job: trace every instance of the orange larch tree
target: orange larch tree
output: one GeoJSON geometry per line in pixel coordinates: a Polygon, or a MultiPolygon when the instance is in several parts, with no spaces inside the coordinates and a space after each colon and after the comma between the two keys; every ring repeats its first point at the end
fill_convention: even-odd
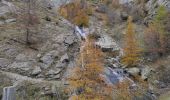
{"type": "Polygon", "coordinates": [[[123,49],[124,51],[124,55],[122,59],[122,63],[128,66],[129,67],[135,66],[138,62],[140,60],[139,58],[140,54],[139,56],[140,50],[136,40],[135,35],[134,29],[132,21],[132,17],[129,17],[128,19],[128,23],[127,30],[125,36],[124,45],[123,49]]]}
{"type": "Polygon", "coordinates": [[[72,23],[79,26],[81,25],[86,26],[88,26],[89,20],[89,16],[87,16],[92,14],[92,10],[90,6],[88,6],[88,3],[86,1],[82,0],[75,0],[74,2],[64,5],[60,7],[59,12],[61,15],[67,19],[72,23]]]}
{"type": "Polygon", "coordinates": [[[94,45],[93,38],[92,40],[89,36],[88,39],[86,43],[85,42],[85,46],[81,52],[78,60],[77,65],[73,70],[73,71],[72,75],[68,78],[68,80],[70,84],[69,88],[70,90],[74,90],[74,95],[71,96],[71,100],[112,100],[111,93],[112,93],[112,89],[111,86],[110,86],[104,82],[104,78],[102,78],[102,76],[104,69],[102,59],[103,54],[102,54],[101,50],[95,47],[94,45]]]}

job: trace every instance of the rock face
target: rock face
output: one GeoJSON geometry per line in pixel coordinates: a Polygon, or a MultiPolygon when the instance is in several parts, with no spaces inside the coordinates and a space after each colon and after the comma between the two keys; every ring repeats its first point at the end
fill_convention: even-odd
{"type": "Polygon", "coordinates": [[[7,67],[10,63],[10,61],[9,60],[4,58],[0,58],[0,68],[7,67]]]}
{"type": "Polygon", "coordinates": [[[47,68],[51,66],[50,65],[53,63],[54,59],[58,56],[58,51],[50,51],[50,52],[45,54],[40,60],[41,61],[48,66],[47,67],[47,68]]]}

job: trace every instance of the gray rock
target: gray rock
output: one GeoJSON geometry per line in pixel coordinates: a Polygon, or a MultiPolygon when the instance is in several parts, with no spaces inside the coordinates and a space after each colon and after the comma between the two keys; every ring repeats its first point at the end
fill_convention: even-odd
{"type": "Polygon", "coordinates": [[[59,74],[62,70],[63,69],[58,68],[54,70],[52,70],[52,69],[47,72],[46,75],[55,75],[59,74]]]}
{"type": "Polygon", "coordinates": [[[99,37],[99,39],[95,44],[100,47],[101,47],[103,51],[115,51],[120,50],[120,49],[116,43],[114,40],[113,42],[113,40],[110,36],[106,35],[102,35],[100,39],[99,37]]]}
{"type": "Polygon", "coordinates": [[[32,75],[37,75],[41,73],[41,68],[37,66],[34,67],[36,68],[32,71],[32,75]]]}
{"type": "Polygon", "coordinates": [[[19,51],[15,48],[8,48],[4,51],[5,53],[8,57],[14,57],[19,54],[19,51]]]}
{"type": "Polygon", "coordinates": [[[6,24],[2,21],[0,21],[0,25],[6,24]]]}
{"type": "Polygon", "coordinates": [[[107,83],[110,84],[115,84],[122,80],[122,76],[120,75],[123,75],[116,72],[118,71],[110,68],[105,68],[105,75],[104,75],[107,83]]]}
{"type": "Polygon", "coordinates": [[[60,62],[64,63],[65,62],[69,62],[69,58],[67,53],[65,54],[61,57],[60,62]]]}
{"type": "Polygon", "coordinates": [[[25,72],[29,72],[32,68],[32,66],[33,66],[31,62],[15,62],[8,66],[8,69],[18,71],[20,73],[29,74],[25,72]]]}
{"type": "Polygon", "coordinates": [[[15,60],[20,61],[27,61],[28,60],[27,56],[23,54],[20,54],[16,56],[15,60]]]}
{"type": "Polygon", "coordinates": [[[71,35],[69,36],[67,36],[64,41],[64,43],[68,45],[72,45],[75,41],[75,36],[71,35]]]}
{"type": "Polygon", "coordinates": [[[10,63],[10,61],[9,60],[4,58],[0,58],[0,67],[7,67],[10,63]]]}
{"type": "Polygon", "coordinates": [[[119,0],[119,3],[122,4],[127,4],[135,0],[119,0]]]}
{"type": "Polygon", "coordinates": [[[66,63],[63,63],[60,61],[59,60],[55,67],[58,68],[64,68],[66,65],[66,63]]]}
{"type": "Polygon", "coordinates": [[[5,5],[1,3],[0,6],[0,16],[4,16],[5,14],[10,13],[10,11],[8,7],[8,6],[5,5]],[[1,6],[2,5],[4,6],[1,6]]]}
{"type": "Polygon", "coordinates": [[[121,12],[121,19],[123,20],[127,20],[129,15],[128,14],[127,12],[121,12]]]}
{"type": "Polygon", "coordinates": [[[127,71],[129,74],[135,76],[140,74],[140,69],[135,67],[133,68],[128,68],[127,71]]]}
{"type": "Polygon", "coordinates": [[[145,66],[142,68],[140,74],[141,72],[141,77],[143,80],[147,79],[150,74],[151,70],[152,71],[154,70],[148,66],[145,66]]]}
{"type": "Polygon", "coordinates": [[[4,21],[7,23],[16,22],[16,19],[12,18],[14,19],[8,19],[4,21]]]}
{"type": "Polygon", "coordinates": [[[55,74],[54,79],[60,79],[61,75],[59,74],[57,75],[56,76],[55,74]]]}
{"type": "Polygon", "coordinates": [[[58,56],[59,52],[54,50],[55,51],[50,51],[50,52],[45,54],[40,60],[41,61],[45,64],[49,66],[48,67],[53,63],[54,59],[58,56]]]}
{"type": "Polygon", "coordinates": [[[38,67],[39,65],[41,69],[47,69],[49,66],[43,63],[38,63],[38,67]]]}

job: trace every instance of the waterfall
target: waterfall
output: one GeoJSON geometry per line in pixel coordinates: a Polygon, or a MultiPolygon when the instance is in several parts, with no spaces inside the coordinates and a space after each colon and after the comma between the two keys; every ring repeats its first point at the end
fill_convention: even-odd
{"type": "Polygon", "coordinates": [[[12,86],[8,87],[4,87],[3,90],[3,95],[2,100],[16,100],[16,91],[15,86],[12,86]]]}

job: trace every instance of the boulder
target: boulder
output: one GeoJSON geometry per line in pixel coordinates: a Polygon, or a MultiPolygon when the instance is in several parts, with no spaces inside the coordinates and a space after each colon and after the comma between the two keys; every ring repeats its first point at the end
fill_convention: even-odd
{"type": "Polygon", "coordinates": [[[65,54],[61,57],[60,62],[64,63],[65,62],[69,62],[69,58],[67,53],[65,54]]]}
{"type": "Polygon", "coordinates": [[[4,21],[7,23],[16,22],[16,19],[12,18],[13,19],[8,19],[4,21]]]}
{"type": "Polygon", "coordinates": [[[64,43],[67,45],[72,45],[75,41],[76,37],[75,39],[75,36],[71,35],[69,36],[68,36],[64,39],[64,43]]]}
{"type": "Polygon", "coordinates": [[[122,20],[127,20],[129,15],[128,14],[127,12],[121,12],[121,16],[120,14],[122,20]]]}
{"type": "Polygon", "coordinates": [[[151,72],[152,71],[154,70],[148,66],[143,66],[145,67],[141,68],[141,73],[140,71],[141,77],[144,81],[145,80],[147,79],[151,72]]]}
{"type": "Polygon", "coordinates": [[[35,66],[34,70],[32,72],[33,77],[34,76],[40,74],[41,72],[41,68],[39,66],[35,66]]]}
{"type": "Polygon", "coordinates": [[[110,36],[106,35],[102,35],[95,44],[101,48],[104,52],[110,52],[108,51],[112,52],[115,51],[119,51],[120,49],[116,43],[110,36]]]}
{"type": "Polygon", "coordinates": [[[127,73],[129,73],[131,75],[135,76],[140,74],[140,69],[136,67],[132,68],[130,68],[126,69],[127,73]]]}

